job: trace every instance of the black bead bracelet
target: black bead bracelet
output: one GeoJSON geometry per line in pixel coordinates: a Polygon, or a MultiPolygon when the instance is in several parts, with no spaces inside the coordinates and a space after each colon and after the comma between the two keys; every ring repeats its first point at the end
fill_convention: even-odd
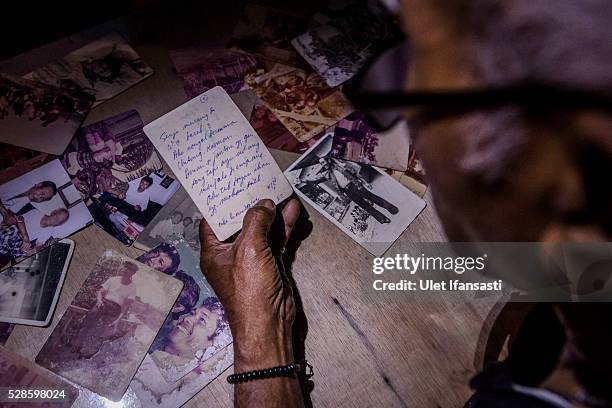
{"type": "Polygon", "coordinates": [[[236,373],[228,376],[227,379],[228,383],[233,384],[241,383],[259,379],[282,377],[290,377],[305,370],[307,366],[312,373],[312,366],[307,363],[293,363],[287,365],[279,366],[263,369],[256,370],[240,373],[236,373]]]}

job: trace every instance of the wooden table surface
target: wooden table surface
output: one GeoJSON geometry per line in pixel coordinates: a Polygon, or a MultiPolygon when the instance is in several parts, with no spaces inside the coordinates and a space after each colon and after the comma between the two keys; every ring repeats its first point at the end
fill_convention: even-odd
{"type": "MultiPolygon", "coordinates": [[[[460,407],[470,395],[468,380],[479,370],[483,346],[497,307],[492,300],[484,300],[474,303],[400,303],[384,302],[366,293],[362,272],[371,269],[372,256],[344,234],[312,208],[305,205],[313,229],[298,248],[291,268],[307,323],[305,342],[305,356],[314,367],[313,388],[306,398],[316,407],[460,407]]],[[[131,109],[137,109],[146,124],[187,100],[180,80],[173,72],[168,50],[182,46],[196,44],[222,44],[235,23],[241,4],[224,4],[191,10],[187,13],[160,8],[149,11],[144,16],[123,18],[83,32],[45,48],[0,64],[0,69],[21,75],[48,59],[79,47],[88,40],[112,30],[118,30],[156,71],[154,76],[94,109],[88,117],[85,125],[131,109]]],[[[76,242],[75,252],[52,324],[47,328],[16,327],[5,346],[31,360],[36,356],[100,255],[108,248],[133,257],[140,255],[142,251],[124,246],[94,225],[70,237],[76,242]]],[[[446,240],[430,198],[426,195],[427,207],[390,250],[399,251],[411,242],[446,240]]],[[[230,368],[188,402],[185,406],[232,407],[233,388],[226,381],[230,368]]],[[[271,151],[281,168],[285,168],[299,156],[285,152],[271,151]]],[[[86,391],[74,406],[90,406],[91,402],[86,391]]]]}

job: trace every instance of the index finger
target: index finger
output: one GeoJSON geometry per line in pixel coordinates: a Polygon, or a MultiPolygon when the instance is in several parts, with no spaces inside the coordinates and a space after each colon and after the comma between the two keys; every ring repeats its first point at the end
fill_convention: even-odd
{"type": "Polygon", "coordinates": [[[210,226],[204,218],[202,218],[199,228],[199,232],[201,247],[202,249],[217,246],[222,244],[222,241],[219,241],[214,232],[210,226]]]}

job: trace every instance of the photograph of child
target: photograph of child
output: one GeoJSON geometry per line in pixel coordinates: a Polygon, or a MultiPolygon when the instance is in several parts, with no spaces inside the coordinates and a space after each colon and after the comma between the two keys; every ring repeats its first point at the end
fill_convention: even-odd
{"type": "Polygon", "coordinates": [[[164,243],[138,258],[138,261],[167,274],[183,282],[183,288],[169,315],[150,348],[149,353],[166,380],[172,382],[179,380],[220,350],[232,342],[232,338],[223,307],[210,286],[204,278],[199,266],[199,256],[195,254],[185,241],[177,241],[172,245],[164,243]]]}
{"type": "Polygon", "coordinates": [[[36,358],[38,364],[105,397],[115,401],[120,400],[182,288],[182,282],[117,253],[106,251],[95,266],[36,358]]]}
{"type": "Polygon", "coordinates": [[[96,106],[152,75],[154,71],[118,33],[112,33],[85,46],[30,73],[26,77],[32,79],[68,90],[75,94],[84,95],[94,101],[96,106]]]}
{"type": "Polygon", "coordinates": [[[59,160],[55,160],[0,186],[0,268],[4,268],[38,252],[57,241],[68,236],[93,222],[92,218],[81,198],[62,166],[59,160]]]}

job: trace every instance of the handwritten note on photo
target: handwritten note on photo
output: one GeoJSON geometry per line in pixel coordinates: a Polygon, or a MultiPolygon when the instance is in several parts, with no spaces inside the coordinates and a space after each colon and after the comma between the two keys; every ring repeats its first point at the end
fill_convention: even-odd
{"type": "Polygon", "coordinates": [[[278,203],[290,196],[292,189],[269,152],[253,128],[224,90],[220,87],[214,87],[144,127],[144,131],[175,174],[220,240],[225,240],[241,229],[243,217],[247,210],[261,199],[268,198],[278,203]]]}

